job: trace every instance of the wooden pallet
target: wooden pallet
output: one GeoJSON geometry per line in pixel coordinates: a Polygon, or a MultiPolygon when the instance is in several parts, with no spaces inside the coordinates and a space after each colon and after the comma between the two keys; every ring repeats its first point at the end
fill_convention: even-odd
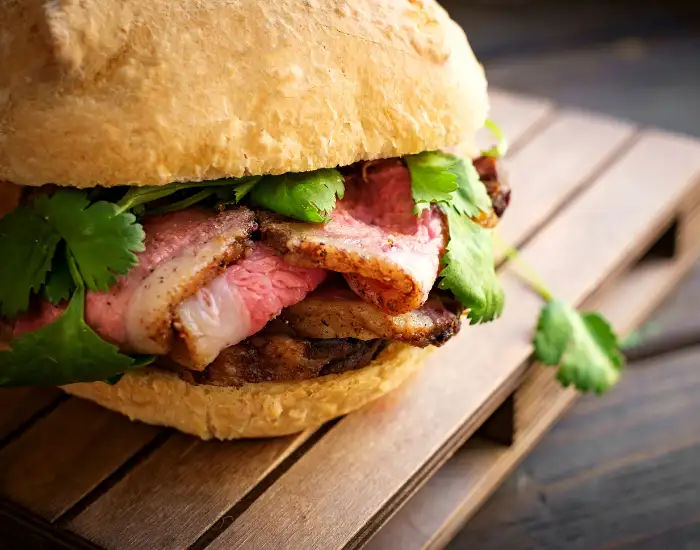
{"type": "MultiPolygon", "coordinates": [[[[146,549],[215,548],[436,548],[443,546],[577,395],[556,385],[551,370],[529,362],[531,332],[540,304],[505,265],[500,271],[508,300],[503,318],[493,324],[469,328],[432,355],[425,368],[403,388],[340,421],[294,436],[265,441],[203,442],[174,432],[137,423],[51,388],[0,391],[0,542],[27,549],[47,542],[63,547],[142,548],[146,549]]],[[[506,164],[515,197],[500,230],[505,239],[522,246],[525,259],[535,265],[559,297],[603,310],[623,333],[637,326],[691,265],[700,243],[700,142],[585,113],[559,109],[546,102],[495,91],[493,115],[514,143],[506,164]],[[642,263],[637,262],[657,241],[656,253],[642,263]]]]}

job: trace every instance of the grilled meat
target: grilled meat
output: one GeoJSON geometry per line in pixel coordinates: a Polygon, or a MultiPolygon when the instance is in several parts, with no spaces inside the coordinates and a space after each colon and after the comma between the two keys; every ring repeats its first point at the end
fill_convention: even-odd
{"type": "Polygon", "coordinates": [[[323,286],[299,303],[285,309],[280,318],[288,324],[298,336],[313,338],[352,338],[367,340],[379,338],[404,342],[414,346],[423,347],[430,345],[441,345],[459,331],[461,323],[460,318],[462,307],[457,301],[437,293],[432,293],[427,302],[417,309],[407,313],[396,315],[389,315],[374,306],[362,300],[344,286],[337,283],[323,286]]]}

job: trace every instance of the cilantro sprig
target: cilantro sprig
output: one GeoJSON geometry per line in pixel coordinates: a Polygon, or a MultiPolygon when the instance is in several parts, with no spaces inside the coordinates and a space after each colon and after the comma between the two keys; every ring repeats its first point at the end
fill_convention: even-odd
{"type": "Polygon", "coordinates": [[[84,319],[85,295],[86,290],[82,279],[78,271],[77,262],[68,252],[67,264],[69,272],[76,289],[67,308],[57,320],[36,331],[27,333],[10,341],[10,350],[0,351],[0,386],[44,385],[49,386],[61,385],[79,381],[89,382],[107,379],[131,369],[144,366],[152,361],[152,357],[132,357],[120,353],[117,347],[101,339],[87,324],[84,319]]]}
{"type": "Polygon", "coordinates": [[[135,252],[143,251],[145,236],[142,226],[136,222],[136,217],[130,213],[120,213],[115,204],[106,201],[90,202],[85,193],[77,190],[62,190],[50,195],[42,195],[34,201],[33,210],[61,236],[70,255],[74,258],[83,280],[89,289],[105,291],[116,282],[116,275],[126,274],[138,262],[135,252]]]}
{"type": "Polygon", "coordinates": [[[450,239],[442,262],[444,266],[440,273],[439,288],[451,291],[468,310],[467,315],[471,324],[489,322],[501,315],[504,305],[505,297],[496,275],[491,239],[491,234],[468,217],[458,214],[454,209],[447,207],[445,211],[450,231],[450,239]]]}
{"type": "Polygon", "coordinates": [[[342,176],[336,169],[322,169],[316,171],[263,176],[250,176],[239,178],[226,178],[218,180],[199,182],[175,183],[163,186],[148,186],[129,189],[116,205],[119,213],[134,212],[140,215],[174,212],[214,198],[217,205],[226,206],[237,204],[246,199],[252,204],[301,221],[319,223],[328,221],[336,203],[336,198],[342,198],[344,194],[344,181],[342,176]],[[150,203],[156,203],[156,207],[151,207],[150,203]]]}
{"type": "Polygon", "coordinates": [[[498,125],[493,121],[488,118],[485,122],[486,128],[490,130],[493,135],[496,139],[496,144],[481,152],[481,155],[496,158],[501,158],[506,155],[509,145],[506,136],[498,125]]]}
{"type": "MultiPolygon", "coordinates": [[[[434,203],[441,208],[449,224],[450,239],[442,263],[439,286],[452,292],[467,309],[471,323],[488,322],[502,313],[504,298],[496,277],[490,232],[472,220],[491,208],[491,201],[473,165],[446,153],[435,151],[404,157],[411,174],[412,192],[418,214],[434,203]]],[[[533,339],[536,358],[543,363],[557,368],[557,377],[564,386],[572,385],[581,391],[604,392],[617,382],[624,364],[624,360],[617,337],[607,321],[598,313],[578,311],[562,301],[555,299],[537,274],[520,260],[517,249],[503,245],[507,256],[516,266],[521,277],[544,301],[533,339]]],[[[498,127],[490,121],[486,124],[498,138],[498,144],[483,152],[482,155],[498,157],[504,154],[507,146],[504,136],[498,127]]]]}
{"type": "Polygon", "coordinates": [[[491,200],[473,165],[453,155],[439,151],[432,151],[404,157],[411,175],[411,186],[417,214],[421,212],[431,204],[437,204],[446,216],[450,235],[447,251],[442,260],[443,268],[440,273],[440,288],[451,291],[468,310],[467,316],[472,324],[491,321],[502,313],[504,302],[504,295],[496,276],[490,232],[476,223],[472,219],[491,209],[491,200]]]}
{"type": "Polygon", "coordinates": [[[0,268],[0,315],[11,319],[27,310],[31,296],[47,285],[46,294],[55,303],[70,293],[70,285],[65,273],[59,273],[63,262],[58,254],[56,274],[51,269],[57,250],[66,250],[74,259],[87,288],[91,290],[105,290],[115,282],[117,275],[124,274],[138,262],[135,253],[143,250],[145,237],[142,226],[137,223],[134,215],[126,212],[120,213],[116,205],[106,201],[91,202],[85,192],[76,190],[61,190],[51,194],[40,195],[32,203],[21,206],[0,220],[0,256],[5,260],[0,268]],[[19,269],[26,275],[19,276],[19,269]]]}
{"type": "Polygon", "coordinates": [[[524,281],[527,286],[542,298],[545,303],[540,312],[533,338],[535,358],[544,364],[557,368],[557,379],[565,386],[572,385],[580,391],[593,391],[598,394],[605,392],[619,380],[625,362],[618,337],[603,316],[595,312],[580,312],[567,303],[555,298],[537,273],[526,263],[522,260],[518,251],[505,243],[498,237],[506,256],[515,268],[515,273],[524,281]]]}
{"type": "Polygon", "coordinates": [[[419,213],[428,208],[430,204],[439,203],[453,206],[458,213],[471,217],[478,217],[481,212],[487,212],[491,207],[491,202],[485,187],[480,181],[478,174],[472,163],[465,163],[463,159],[450,154],[439,151],[430,151],[404,157],[411,174],[413,199],[416,205],[415,210],[419,213]]]}
{"type": "Polygon", "coordinates": [[[51,194],[40,195],[31,203],[21,206],[0,220],[0,256],[8,260],[0,266],[0,315],[12,319],[28,309],[31,296],[42,293],[54,305],[70,299],[68,307],[57,320],[40,329],[17,337],[9,343],[10,349],[0,352],[0,385],[53,385],[79,381],[98,380],[118,374],[129,368],[143,365],[145,361],[119,353],[119,349],[101,339],[84,321],[85,290],[107,290],[115,281],[117,275],[124,274],[138,262],[135,253],[144,250],[145,234],[133,214],[119,211],[114,203],[103,201],[92,202],[86,192],[75,190],[61,190],[51,194]],[[24,277],[17,275],[20,269],[26,273],[24,277]]]}
{"type": "Polygon", "coordinates": [[[20,206],[11,213],[0,219],[0,257],[2,261],[0,267],[0,315],[11,319],[28,309],[31,295],[40,291],[51,267],[52,260],[61,236],[52,226],[30,207],[20,206]]]}
{"type": "Polygon", "coordinates": [[[224,178],[216,180],[197,182],[181,182],[160,186],[131,187],[117,203],[118,213],[124,213],[131,210],[142,215],[146,212],[144,205],[170,197],[182,191],[195,190],[194,194],[161,208],[161,211],[169,212],[189,207],[202,201],[214,194],[222,200],[230,199],[239,187],[255,185],[261,178],[261,176],[248,176],[240,178],[224,178]]]}
{"type": "Polygon", "coordinates": [[[615,384],[619,379],[624,362],[617,337],[607,321],[600,314],[593,312],[579,312],[564,302],[557,300],[551,300],[542,308],[534,337],[535,352],[538,359],[545,364],[552,366],[558,366],[557,377],[564,386],[574,385],[580,391],[594,391],[601,394],[615,384]]]}

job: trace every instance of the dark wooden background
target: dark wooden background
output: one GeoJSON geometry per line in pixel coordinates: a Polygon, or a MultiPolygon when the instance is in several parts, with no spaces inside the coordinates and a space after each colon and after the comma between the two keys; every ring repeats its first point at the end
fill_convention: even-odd
{"type": "MultiPolygon", "coordinates": [[[[620,386],[602,399],[586,396],[569,412],[450,545],[450,549],[676,549],[700,547],[700,346],[685,347],[674,351],[631,364],[620,386]]],[[[501,0],[476,2],[442,2],[467,31],[474,49],[485,65],[490,82],[500,88],[552,98],[559,103],[607,113],[614,116],[697,136],[700,132],[700,2],[658,1],[608,1],[570,2],[501,0]]],[[[678,343],[700,342],[700,263],[643,332],[651,344],[667,342],[678,336],[678,343]]]]}

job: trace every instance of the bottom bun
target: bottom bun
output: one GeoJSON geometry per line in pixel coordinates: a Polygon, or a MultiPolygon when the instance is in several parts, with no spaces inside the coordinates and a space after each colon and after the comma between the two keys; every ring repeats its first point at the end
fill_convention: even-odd
{"type": "Polygon", "coordinates": [[[62,387],[66,392],[95,402],[105,407],[124,414],[130,418],[152,424],[169,426],[204,439],[226,439],[268,437],[292,434],[320,424],[354,410],[394,389],[419,368],[430,349],[420,349],[392,342],[369,366],[357,370],[300,381],[251,383],[238,387],[188,384],[175,374],[159,369],[142,369],[126,373],[117,384],[112,385],[102,382],[72,384],[62,387]]]}

